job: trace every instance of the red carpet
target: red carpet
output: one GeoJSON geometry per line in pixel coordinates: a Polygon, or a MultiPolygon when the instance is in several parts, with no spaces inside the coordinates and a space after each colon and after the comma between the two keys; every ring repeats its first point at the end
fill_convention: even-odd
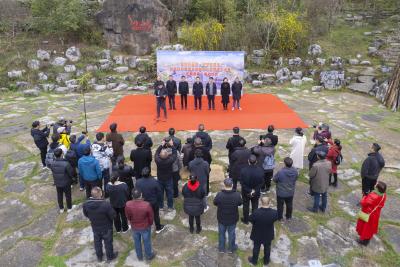
{"type": "MultiPolygon", "coordinates": [[[[123,132],[137,132],[139,127],[143,125],[147,127],[148,131],[167,131],[171,126],[178,130],[196,130],[199,123],[204,123],[207,130],[229,130],[236,126],[242,129],[265,129],[269,124],[273,124],[277,128],[285,128],[308,127],[296,113],[285,104],[276,96],[268,94],[247,94],[243,96],[241,101],[242,111],[231,111],[231,102],[228,111],[223,111],[220,95],[215,98],[216,110],[212,111],[208,111],[207,100],[204,96],[202,100],[202,110],[194,111],[194,100],[193,96],[188,97],[188,110],[180,110],[180,96],[176,97],[177,111],[172,111],[168,110],[168,102],[167,107],[168,119],[165,123],[161,121],[156,123],[155,119],[156,115],[156,101],[154,95],[131,95],[123,97],[120,101],[98,131],[108,132],[110,124],[114,122],[118,123],[118,131],[123,132]]],[[[161,112],[161,118],[163,118],[163,112],[161,112]]]]}

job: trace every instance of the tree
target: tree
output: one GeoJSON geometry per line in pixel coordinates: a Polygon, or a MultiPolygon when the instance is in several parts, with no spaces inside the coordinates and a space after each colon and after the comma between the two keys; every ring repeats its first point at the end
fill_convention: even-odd
{"type": "Polygon", "coordinates": [[[220,48],[220,46],[224,31],[224,25],[220,23],[214,19],[209,20],[199,20],[195,22],[191,25],[186,25],[181,28],[181,35],[180,40],[183,44],[196,50],[216,50],[220,48]]]}

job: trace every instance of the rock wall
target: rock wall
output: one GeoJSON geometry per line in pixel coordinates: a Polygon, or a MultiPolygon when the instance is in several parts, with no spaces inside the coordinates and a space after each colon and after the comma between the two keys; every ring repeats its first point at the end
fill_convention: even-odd
{"type": "Polygon", "coordinates": [[[170,26],[172,21],[172,12],[159,0],[106,0],[103,5],[103,9],[96,16],[98,22],[102,27],[104,31],[104,36],[110,47],[119,49],[124,48],[128,52],[135,55],[143,55],[151,52],[152,44],[160,45],[169,43],[171,36],[170,26]]]}

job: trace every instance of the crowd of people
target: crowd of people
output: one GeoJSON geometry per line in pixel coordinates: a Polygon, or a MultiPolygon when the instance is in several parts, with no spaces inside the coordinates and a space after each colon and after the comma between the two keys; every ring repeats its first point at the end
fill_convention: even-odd
{"type": "MultiPolygon", "coordinates": [[[[68,213],[73,210],[71,195],[72,184],[79,184],[80,191],[85,191],[87,200],[83,205],[83,214],[90,219],[94,236],[94,245],[98,260],[103,262],[103,241],[105,248],[107,262],[112,261],[119,254],[113,250],[113,227],[117,233],[126,233],[130,228],[138,260],[152,260],[156,254],[153,250],[151,240],[152,227],[154,223],[156,235],[161,233],[165,228],[160,219],[160,209],[167,213],[174,211],[176,199],[182,195],[184,212],[188,215],[189,232],[198,234],[202,232],[201,217],[209,208],[210,204],[216,205],[219,237],[218,248],[220,253],[228,252],[233,253],[237,250],[235,230],[239,221],[239,206],[243,205],[241,223],[252,225],[250,238],[253,242],[253,254],[248,259],[249,263],[257,265],[261,244],[264,248],[264,264],[269,264],[271,243],[274,238],[274,223],[278,221],[291,220],[293,215],[293,201],[295,194],[296,182],[304,165],[305,150],[307,139],[302,128],[296,128],[294,134],[289,143],[291,147],[290,154],[283,159],[283,167],[277,168],[276,152],[279,141],[273,125],[269,125],[265,135],[260,135],[258,142],[251,147],[240,133],[239,127],[233,127],[233,134],[227,141],[226,147],[229,161],[227,177],[223,177],[223,188],[209,204],[210,188],[209,178],[211,170],[213,142],[204,125],[200,124],[196,133],[187,139],[184,145],[171,127],[159,146],[152,151],[154,144],[145,127],[141,127],[134,140],[137,147],[130,152],[130,163],[125,163],[124,152],[124,138],[117,130],[117,124],[111,124],[109,134],[97,133],[93,144],[89,139],[88,133],[84,132],[78,137],[71,134],[72,122],[62,118],[55,124],[42,127],[39,121],[33,122],[31,133],[35,143],[40,151],[43,168],[51,168],[57,193],[58,205],[61,213],[65,212],[63,197],[65,196],[68,213]],[[267,195],[275,183],[277,209],[272,208],[271,199],[267,195]],[[186,168],[190,174],[187,180],[183,181],[181,191],[179,185],[181,168],[186,168]],[[151,172],[151,164],[154,159],[157,168],[154,176],[151,172]],[[47,140],[50,134],[50,126],[54,126],[50,145],[47,140]],[[226,247],[226,232],[229,237],[226,247]],[[144,255],[142,249],[142,241],[144,248],[144,255]]],[[[310,193],[314,200],[314,205],[308,209],[315,213],[325,213],[328,205],[328,187],[338,187],[337,169],[343,161],[341,141],[333,138],[328,125],[320,123],[316,128],[311,140],[313,147],[307,156],[310,193]]],[[[386,199],[386,184],[378,179],[385,162],[380,152],[381,147],[375,142],[361,167],[362,191],[361,209],[357,225],[357,231],[360,236],[359,243],[367,246],[369,241],[377,232],[380,214],[386,199]]],[[[174,109],[174,101],[171,97],[170,108],[174,109]]],[[[167,85],[173,84],[173,79],[167,85]]]]}
{"type": "MultiPolygon", "coordinates": [[[[168,99],[169,110],[176,110],[176,95],[178,92],[180,96],[181,110],[187,110],[187,100],[189,92],[189,84],[186,80],[186,76],[182,76],[178,84],[170,74],[169,79],[165,84],[159,75],[154,84],[154,93],[156,97],[157,116],[156,120],[160,119],[161,108],[164,113],[164,119],[167,120],[167,108],[166,99],[168,99]]],[[[215,110],[215,97],[217,94],[217,86],[213,77],[210,77],[208,81],[205,85],[200,81],[200,77],[196,77],[195,81],[192,86],[192,91],[194,98],[194,110],[202,110],[202,98],[204,94],[206,95],[208,104],[208,110],[215,110]]],[[[228,78],[224,78],[220,87],[221,101],[224,110],[228,110],[228,105],[230,102],[230,96],[232,96],[232,110],[236,109],[241,110],[240,102],[243,86],[239,78],[235,78],[231,86],[229,82],[228,78]]]]}

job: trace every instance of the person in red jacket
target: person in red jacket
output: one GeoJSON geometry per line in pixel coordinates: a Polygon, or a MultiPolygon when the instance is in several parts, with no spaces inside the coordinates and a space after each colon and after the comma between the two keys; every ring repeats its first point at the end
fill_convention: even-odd
{"type": "Polygon", "coordinates": [[[358,243],[362,245],[367,246],[370,240],[378,231],[379,222],[381,211],[385,204],[386,198],[386,185],[384,182],[378,181],[375,187],[375,190],[369,194],[363,197],[360,203],[361,205],[361,210],[369,215],[369,219],[367,223],[359,218],[357,222],[356,230],[359,235],[358,243]]]}
{"type": "Polygon", "coordinates": [[[143,238],[144,248],[147,262],[151,260],[155,257],[155,253],[152,251],[151,238],[151,227],[153,223],[153,210],[150,204],[142,199],[142,193],[137,189],[133,189],[132,194],[133,200],[127,202],[125,208],[125,214],[131,226],[132,232],[137,257],[141,262],[143,259],[142,247],[141,242],[143,238]]]}
{"type": "Polygon", "coordinates": [[[329,149],[327,154],[327,158],[332,164],[332,168],[331,173],[329,177],[329,185],[331,185],[335,187],[337,187],[337,183],[338,179],[337,170],[338,164],[337,159],[340,154],[341,156],[341,152],[342,148],[341,143],[339,139],[335,139],[333,143],[331,142],[328,143],[330,144],[329,149]],[[332,178],[333,176],[333,180],[332,182],[332,178]]]}

